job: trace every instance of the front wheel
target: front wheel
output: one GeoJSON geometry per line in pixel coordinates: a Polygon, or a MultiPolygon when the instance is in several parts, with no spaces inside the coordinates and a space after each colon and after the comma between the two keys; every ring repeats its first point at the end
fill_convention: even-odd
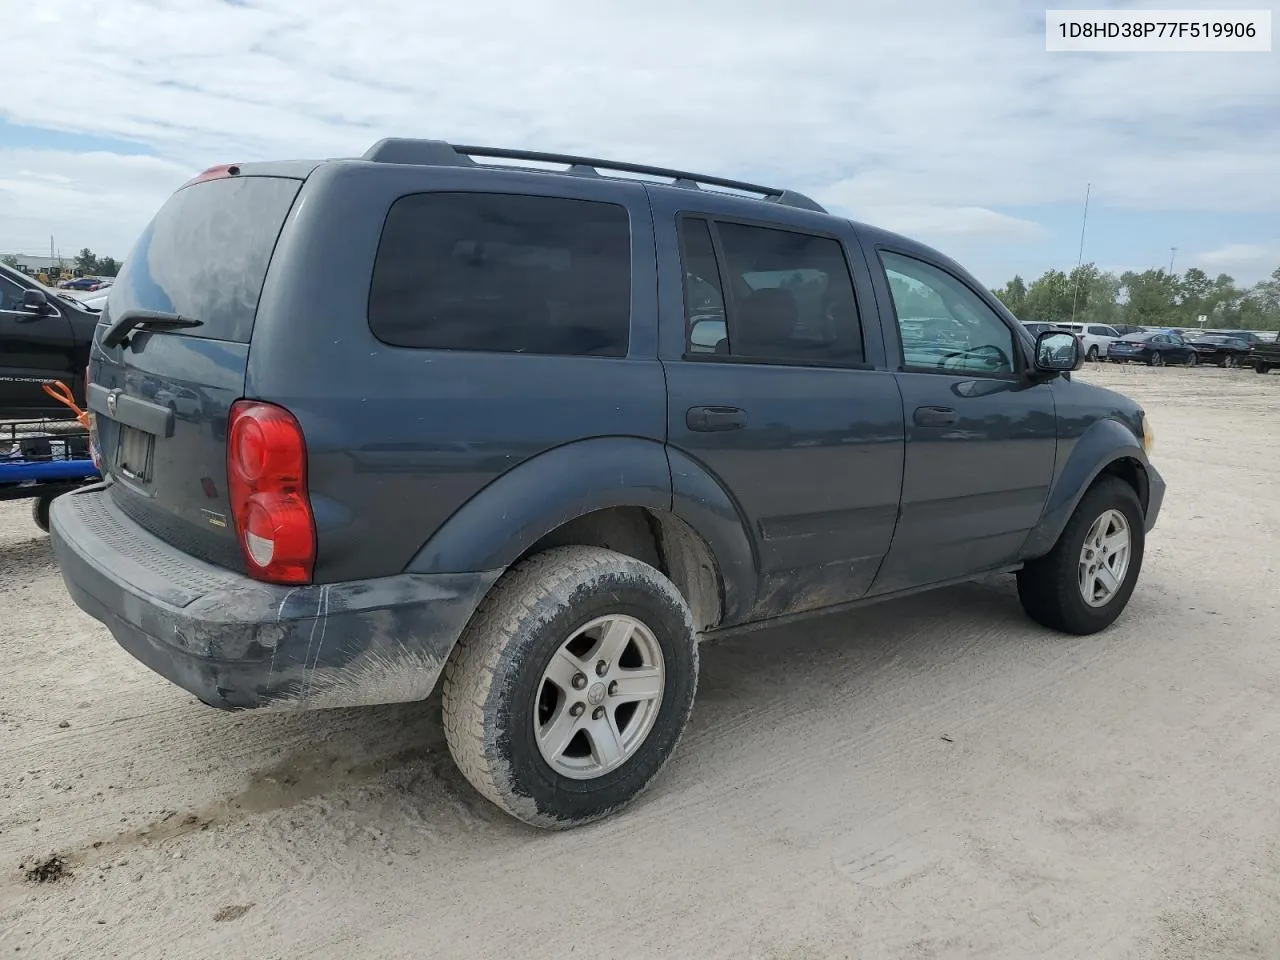
{"type": "Polygon", "coordinates": [[[1270,369],[1268,365],[1258,360],[1254,365],[1255,372],[1259,374],[1266,374],[1270,369]]]}
{"type": "Polygon", "coordinates": [[[514,817],[538,827],[562,830],[611,815],[637,796],[661,770],[680,739],[692,707],[698,675],[696,636],[689,607],[671,582],[653,567],[624,555],[594,547],[562,547],[533,556],[504,575],[478,609],[445,667],[443,690],[444,728],[449,749],[460,770],[478,791],[514,817]]]}
{"type": "Polygon", "coordinates": [[[1237,358],[1233,355],[1227,355],[1222,362],[1222,366],[1225,368],[1234,368],[1239,365],[1237,358]]]}
{"type": "Polygon", "coordinates": [[[1188,366],[1193,367],[1198,364],[1198,354],[1192,352],[1188,357],[1186,362],[1188,366]]]}
{"type": "Polygon", "coordinates": [[[1095,345],[1089,348],[1086,359],[1092,362],[1097,362],[1100,356],[1098,347],[1095,345]]]}
{"type": "Polygon", "coordinates": [[[1047,555],[1027,563],[1017,575],[1019,597],[1026,612],[1032,619],[1048,628],[1084,636],[1103,630],[1117,618],[1128,603],[1140,572],[1145,546],[1145,525],[1141,504],[1133,488],[1121,479],[1107,476],[1097,481],[1081,500],[1054,547],[1047,555]]]}

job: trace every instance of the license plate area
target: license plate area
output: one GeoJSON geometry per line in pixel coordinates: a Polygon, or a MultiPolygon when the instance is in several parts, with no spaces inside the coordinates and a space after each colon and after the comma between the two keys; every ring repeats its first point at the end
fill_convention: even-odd
{"type": "Polygon", "coordinates": [[[149,483],[152,477],[155,436],[139,429],[121,424],[116,450],[115,471],[125,477],[137,483],[149,483]]]}

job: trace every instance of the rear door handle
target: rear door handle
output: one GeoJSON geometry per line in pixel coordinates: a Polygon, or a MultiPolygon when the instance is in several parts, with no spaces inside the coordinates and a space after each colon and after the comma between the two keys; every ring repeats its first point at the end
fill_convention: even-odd
{"type": "Polygon", "coordinates": [[[955,409],[947,407],[935,406],[923,406],[916,409],[914,415],[914,422],[917,426],[936,427],[952,426],[958,422],[958,415],[955,409]]]}
{"type": "Polygon", "coordinates": [[[721,406],[696,406],[688,409],[686,415],[686,424],[689,430],[697,432],[713,432],[740,429],[747,425],[747,412],[737,407],[721,406]]]}

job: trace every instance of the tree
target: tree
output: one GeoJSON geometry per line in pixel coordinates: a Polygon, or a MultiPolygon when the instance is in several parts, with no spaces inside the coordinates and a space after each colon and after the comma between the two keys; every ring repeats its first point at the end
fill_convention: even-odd
{"type": "Polygon", "coordinates": [[[1072,310],[1072,291],[1067,275],[1058,270],[1050,270],[1031,283],[1027,291],[1025,307],[1025,319],[1039,322],[1054,323],[1069,323],[1072,310]]]}
{"type": "Polygon", "coordinates": [[[1177,274],[1171,274],[1162,269],[1149,269],[1139,274],[1129,270],[1120,276],[1121,287],[1125,290],[1126,302],[1123,312],[1124,322],[1144,326],[1169,326],[1176,323],[1176,299],[1178,287],[1177,274]]]}
{"type": "Polygon", "coordinates": [[[96,257],[92,251],[87,247],[82,249],[75,259],[76,268],[86,275],[92,275],[96,274],[98,262],[96,257]]]}
{"type": "Polygon", "coordinates": [[[11,254],[0,256],[0,262],[14,269],[19,269],[19,262],[16,256],[11,254]]]}
{"type": "Polygon", "coordinates": [[[992,290],[993,294],[1016,316],[1021,318],[1026,307],[1027,287],[1020,275],[1016,275],[1000,290],[992,290]]]}
{"type": "Polygon", "coordinates": [[[97,264],[96,275],[106,277],[116,277],[122,265],[112,257],[107,256],[97,260],[97,264]]]}

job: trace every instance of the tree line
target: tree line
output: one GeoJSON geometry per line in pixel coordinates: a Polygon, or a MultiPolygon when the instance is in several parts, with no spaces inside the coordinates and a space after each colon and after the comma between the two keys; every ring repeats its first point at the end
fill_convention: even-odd
{"type": "MultiPolygon", "coordinates": [[[[90,248],[85,247],[73,260],[75,269],[83,276],[116,277],[121,269],[122,263],[111,256],[97,257],[90,248]]],[[[0,256],[0,261],[13,268],[18,269],[19,261],[15,255],[0,256]]]]}
{"type": "Polygon", "coordinates": [[[1118,274],[1100,271],[1092,262],[1069,271],[1049,270],[1028,285],[1019,275],[992,292],[1021,320],[1053,323],[1082,322],[1187,328],[1199,328],[1198,317],[1207,316],[1206,329],[1280,330],[1280,266],[1268,278],[1250,287],[1240,287],[1230,275],[1220,273],[1215,279],[1194,266],[1181,274],[1158,269],[1118,274]]]}

